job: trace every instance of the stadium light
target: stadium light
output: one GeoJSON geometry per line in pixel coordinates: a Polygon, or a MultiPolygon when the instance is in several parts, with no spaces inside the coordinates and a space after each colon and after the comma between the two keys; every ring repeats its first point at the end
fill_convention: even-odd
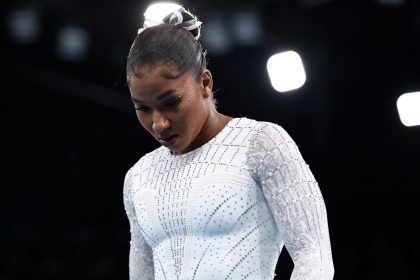
{"type": "Polygon", "coordinates": [[[60,29],[57,36],[56,49],[57,53],[61,59],[69,61],[73,61],[78,62],[83,60],[86,56],[88,51],[90,40],[90,34],[85,30],[79,27],[73,26],[68,26],[60,29]]]}
{"type": "Polygon", "coordinates": [[[415,126],[420,125],[420,91],[418,92],[414,92],[402,94],[397,100],[397,107],[400,119],[403,124],[408,127],[411,126],[415,126]]]}
{"type": "Polygon", "coordinates": [[[272,86],[277,91],[281,92],[285,92],[293,90],[301,87],[305,83],[306,79],[306,74],[304,68],[303,63],[299,54],[293,51],[286,51],[274,55],[269,58],[267,62],[267,69],[272,86]]]}
{"type": "Polygon", "coordinates": [[[240,12],[234,13],[231,19],[231,24],[232,30],[236,40],[235,40],[239,45],[248,46],[254,46],[258,45],[261,40],[263,35],[262,26],[262,21],[261,16],[257,13],[253,11],[244,11],[240,12]]]}
{"type": "Polygon", "coordinates": [[[12,12],[8,18],[8,22],[9,32],[12,39],[15,43],[22,44],[32,43],[36,41],[40,34],[40,18],[39,13],[36,9],[32,8],[25,8],[27,9],[17,10],[12,12]]]}
{"type": "Polygon", "coordinates": [[[206,24],[206,32],[203,37],[206,47],[212,55],[216,56],[219,55],[223,55],[227,54],[231,51],[233,47],[233,43],[230,32],[227,27],[225,21],[221,19],[209,19],[206,24]]]}

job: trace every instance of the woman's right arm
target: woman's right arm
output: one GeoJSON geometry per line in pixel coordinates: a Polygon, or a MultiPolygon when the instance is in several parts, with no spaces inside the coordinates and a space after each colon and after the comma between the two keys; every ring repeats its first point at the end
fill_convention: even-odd
{"type": "Polygon", "coordinates": [[[136,218],[132,197],[132,170],[130,169],[125,176],[123,196],[124,196],[124,204],[126,213],[129,220],[131,236],[129,260],[129,280],[154,280],[154,270],[152,249],[145,241],[141,232],[141,229],[136,218]]]}

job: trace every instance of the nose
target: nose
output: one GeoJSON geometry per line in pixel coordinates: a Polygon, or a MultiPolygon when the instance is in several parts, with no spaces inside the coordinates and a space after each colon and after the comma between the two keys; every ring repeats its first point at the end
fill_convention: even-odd
{"type": "Polygon", "coordinates": [[[152,128],[155,133],[159,135],[170,126],[170,123],[167,117],[159,111],[155,110],[153,113],[153,121],[152,128]]]}

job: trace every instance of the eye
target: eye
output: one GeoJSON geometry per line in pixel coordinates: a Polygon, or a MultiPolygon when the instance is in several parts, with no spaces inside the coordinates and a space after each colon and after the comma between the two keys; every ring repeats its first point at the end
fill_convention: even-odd
{"type": "Polygon", "coordinates": [[[134,106],[135,110],[140,111],[142,111],[144,113],[149,113],[151,112],[151,108],[147,106],[141,105],[136,105],[134,106]]]}
{"type": "Polygon", "coordinates": [[[172,109],[176,107],[178,107],[176,106],[180,103],[181,97],[182,96],[178,96],[178,97],[171,99],[165,102],[164,105],[167,108],[172,109]]]}

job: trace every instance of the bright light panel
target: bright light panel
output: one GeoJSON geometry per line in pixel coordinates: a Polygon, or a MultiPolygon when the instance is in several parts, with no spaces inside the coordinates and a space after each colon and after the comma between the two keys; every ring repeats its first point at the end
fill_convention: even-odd
{"type": "Polygon", "coordinates": [[[9,18],[9,30],[11,34],[12,39],[17,43],[31,43],[35,41],[39,37],[40,29],[39,14],[36,10],[31,8],[28,8],[23,10],[19,10],[12,12],[9,18]]]}
{"type": "Polygon", "coordinates": [[[207,32],[203,37],[206,47],[212,55],[224,55],[230,52],[232,48],[233,43],[228,29],[225,25],[225,21],[218,19],[214,19],[212,20],[208,20],[206,24],[206,28],[207,32]]]}
{"type": "Polygon", "coordinates": [[[238,43],[245,46],[253,46],[257,45],[261,40],[263,35],[262,28],[262,20],[259,14],[255,12],[251,11],[241,11],[243,12],[238,12],[233,15],[231,21],[231,25],[233,33],[237,42],[238,43]]]}
{"type": "Polygon", "coordinates": [[[83,60],[87,53],[90,40],[90,36],[87,31],[78,27],[73,27],[69,26],[61,29],[58,34],[57,41],[57,52],[60,58],[71,61],[79,61],[83,60]]]}
{"type": "Polygon", "coordinates": [[[153,26],[161,23],[164,17],[172,12],[176,11],[177,10],[182,6],[178,4],[171,2],[160,2],[151,5],[147,8],[144,14],[148,26],[153,26]]]}
{"type": "Polygon", "coordinates": [[[398,98],[397,103],[398,112],[400,117],[401,122],[407,127],[412,126],[420,125],[420,92],[414,92],[408,93],[403,94],[398,98]]]}
{"type": "Polygon", "coordinates": [[[297,52],[291,51],[286,51],[274,55],[269,58],[267,62],[267,69],[272,86],[277,91],[281,92],[285,92],[293,90],[301,87],[305,83],[306,79],[306,75],[303,64],[301,58],[297,52]]]}

